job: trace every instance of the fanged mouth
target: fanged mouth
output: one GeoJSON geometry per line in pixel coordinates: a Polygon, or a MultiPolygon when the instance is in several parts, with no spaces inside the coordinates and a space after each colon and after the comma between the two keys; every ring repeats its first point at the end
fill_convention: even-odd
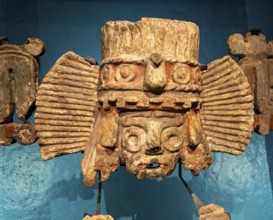
{"type": "Polygon", "coordinates": [[[148,169],[155,169],[160,167],[161,165],[158,163],[149,163],[151,164],[147,164],[146,167],[148,169]]]}

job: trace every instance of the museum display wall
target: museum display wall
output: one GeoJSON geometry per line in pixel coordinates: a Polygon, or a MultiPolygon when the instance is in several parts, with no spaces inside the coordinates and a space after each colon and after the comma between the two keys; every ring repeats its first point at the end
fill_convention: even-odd
{"type": "MultiPolygon", "coordinates": [[[[41,39],[46,47],[45,53],[39,56],[40,71],[39,84],[58,58],[68,51],[72,51],[83,57],[91,57],[101,63],[101,28],[107,21],[126,20],[134,22],[144,17],[163,18],[195,22],[199,26],[200,40],[199,63],[206,64],[224,56],[229,55],[227,47],[227,38],[234,33],[244,34],[251,29],[261,29],[267,40],[273,40],[273,19],[270,9],[273,4],[268,1],[233,1],[156,1],[70,1],[66,0],[54,1],[33,1],[23,2],[4,0],[0,0],[0,36],[6,36],[12,44],[23,45],[27,38],[34,37],[41,39]]],[[[80,165],[84,154],[80,153],[61,156],[47,161],[42,160],[39,146],[37,142],[25,146],[15,143],[9,146],[0,146],[0,219],[6,220],[15,219],[83,219],[84,213],[95,214],[98,189],[98,180],[93,188],[88,188],[83,182],[83,177],[80,165]]],[[[272,184],[273,180],[273,137],[272,132],[264,136],[253,132],[251,141],[245,151],[239,156],[214,152],[212,165],[206,170],[200,170],[199,176],[193,176],[190,171],[183,170],[183,176],[193,190],[205,204],[214,203],[224,207],[233,220],[249,219],[253,220],[260,219],[271,220],[273,216],[272,184]]],[[[109,180],[102,184],[101,213],[111,215],[115,219],[135,219],[139,220],[154,219],[181,219],[198,220],[198,214],[191,198],[178,177],[178,168],[166,179],[159,178],[139,180],[132,175],[122,166],[115,172],[111,173],[109,180]]],[[[14,115],[12,121],[16,123],[22,123],[21,119],[14,115]]],[[[34,124],[34,112],[26,120],[34,124]]]]}

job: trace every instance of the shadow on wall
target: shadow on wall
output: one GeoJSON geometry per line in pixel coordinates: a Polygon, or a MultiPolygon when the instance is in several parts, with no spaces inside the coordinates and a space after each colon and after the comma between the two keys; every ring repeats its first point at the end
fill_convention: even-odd
{"type": "Polygon", "coordinates": [[[37,143],[24,148],[16,144],[9,147],[2,147],[0,153],[0,215],[0,220],[10,220],[21,219],[25,220],[42,219],[62,219],[62,216],[68,217],[66,219],[79,219],[89,206],[89,202],[82,203],[78,203],[77,200],[92,201],[95,197],[95,190],[85,187],[83,183],[82,177],[79,172],[78,167],[79,160],[81,155],[71,155],[49,161],[42,161],[37,143]]]}
{"type": "Polygon", "coordinates": [[[170,219],[198,219],[198,215],[195,207],[187,191],[178,178],[174,177],[174,174],[165,180],[161,179],[149,179],[139,180],[128,172],[124,167],[120,167],[118,172],[112,174],[110,181],[103,184],[104,197],[107,213],[111,215],[116,219],[134,219],[132,220],[151,219],[163,220],[170,219]]]}
{"type": "MultiPolygon", "coordinates": [[[[74,175],[68,180],[61,180],[51,185],[51,186],[46,192],[48,195],[48,199],[45,205],[50,211],[50,215],[48,219],[82,219],[84,213],[89,212],[90,209],[93,210],[95,206],[96,196],[95,197],[96,190],[87,187],[83,185],[82,176],[78,177],[74,175]]],[[[40,217],[35,219],[41,219],[40,217]]]]}
{"type": "Polygon", "coordinates": [[[77,153],[79,154],[66,155],[59,157],[53,159],[45,162],[52,168],[50,170],[51,180],[49,185],[45,194],[48,196],[47,204],[50,208],[50,219],[80,219],[83,217],[84,213],[89,211],[89,208],[94,206],[96,199],[95,195],[96,193],[96,188],[92,189],[89,188],[83,184],[83,178],[80,169],[80,161],[82,157],[82,153],[77,153]]]}
{"type": "Polygon", "coordinates": [[[270,179],[272,191],[272,197],[273,195],[273,133],[272,131],[267,135],[265,136],[265,140],[267,156],[269,171],[270,175],[270,179]]]}
{"type": "Polygon", "coordinates": [[[74,175],[70,180],[63,180],[59,181],[51,186],[47,191],[46,194],[49,195],[50,199],[52,200],[60,198],[71,201],[76,201],[78,196],[79,197],[83,200],[89,200],[93,199],[94,195],[95,195],[94,190],[89,190],[91,189],[87,187],[83,187],[83,181],[82,177],[78,178],[77,179],[74,175]]]}

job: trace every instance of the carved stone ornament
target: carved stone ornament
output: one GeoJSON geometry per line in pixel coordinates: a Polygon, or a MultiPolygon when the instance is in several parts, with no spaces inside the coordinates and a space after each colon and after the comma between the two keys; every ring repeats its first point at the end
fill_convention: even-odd
{"type": "Polygon", "coordinates": [[[0,145],[8,145],[12,143],[13,139],[17,140],[21,144],[32,144],[35,140],[35,135],[34,126],[29,123],[27,124],[10,123],[15,109],[16,109],[16,114],[19,119],[24,120],[27,118],[30,109],[35,101],[38,88],[39,65],[37,59],[45,50],[45,45],[39,38],[29,38],[26,44],[20,46],[9,44],[7,38],[3,37],[0,37],[0,110],[0,145]]]}
{"type": "Polygon", "coordinates": [[[273,61],[272,57],[273,55],[273,41],[266,42],[266,37],[262,34],[260,30],[252,30],[248,32],[243,36],[240,34],[235,34],[231,35],[228,39],[228,46],[230,53],[239,56],[240,59],[239,64],[247,76],[254,99],[254,103],[256,115],[255,130],[260,134],[264,135],[269,132],[271,123],[270,119],[273,114],[273,61]]]}
{"type": "Polygon", "coordinates": [[[36,138],[34,125],[30,124],[32,123],[25,122],[27,123],[8,123],[0,124],[0,144],[3,145],[10,145],[14,139],[20,144],[23,145],[29,145],[35,142],[36,138]]]}
{"type": "Polygon", "coordinates": [[[36,121],[42,158],[49,159],[62,154],[85,151],[81,166],[85,183],[90,187],[94,186],[97,172],[101,173],[101,180],[107,180],[111,172],[115,171],[120,165],[125,165],[128,171],[140,179],[161,177],[165,178],[173,172],[177,163],[181,161],[185,169],[191,170],[194,175],[198,175],[200,169],[207,169],[212,162],[212,152],[216,151],[239,155],[245,150],[251,136],[253,125],[253,106],[251,93],[247,79],[238,64],[228,56],[224,57],[209,64],[207,70],[203,70],[198,62],[199,40],[199,30],[196,24],[189,22],[175,20],[148,18],[143,18],[139,22],[122,21],[108,21],[102,29],[102,63],[99,67],[93,60],[82,58],[72,52],[65,53],[56,63],[46,76],[38,91],[37,102],[36,121]]]}
{"type": "Polygon", "coordinates": [[[82,219],[85,220],[113,220],[112,216],[108,215],[95,215],[89,216],[91,215],[87,215],[82,219]]]}
{"type": "Polygon", "coordinates": [[[229,220],[231,219],[229,214],[225,212],[224,208],[220,206],[213,204],[209,204],[205,206],[202,206],[198,211],[199,216],[199,220],[229,220]]]}

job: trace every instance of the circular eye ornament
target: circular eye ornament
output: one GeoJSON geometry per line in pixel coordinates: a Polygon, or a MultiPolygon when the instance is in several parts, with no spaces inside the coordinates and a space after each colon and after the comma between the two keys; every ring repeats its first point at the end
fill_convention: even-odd
{"type": "Polygon", "coordinates": [[[130,65],[126,64],[127,65],[120,65],[122,66],[118,67],[116,77],[115,76],[116,81],[128,82],[132,81],[135,77],[136,76],[136,72],[134,70],[130,65]]]}
{"type": "Polygon", "coordinates": [[[181,84],[187,84],[189,82],[190,78],[190,70],[188,66],[189,65],[183,64],[178,64],[178,65],[174,67],[173,76],[173,80],[178,83],[181,84]]]}
{"type": "Polygon", "coordinates": [[[102,82],[104,83],[108,81],[110,72],[109,67],[110,66],[104,65],[100,71],[101,79],[102,82]]]}
{"type": "Polygon", "coordinates": [[[201,83],[201,72],[200,67],[196,66],[198,67],[196,67],[193,69],[194,77],[196,81],[196,83],[200,85],[201,83]]]}
{"type": "Polygon", "coordinates": [[[135,153],[139,151],[145,146],[146,140],[146,134],[144,130],[140,128],[136,127],[129,127],[131,128],[127,128],[123,129],[122,136],[122,144],[124,148],[131,152],[135,153]]]}
{"type": "Polygon", "coordinates": [[[181,130],[177,127],[170,127],[172,128],[167,128],[163,130],[162,135],[162,141],[164,148],[171,152],[175,152],[179,150],[181,147],[182,143],[182,139],[181,130]]]}

